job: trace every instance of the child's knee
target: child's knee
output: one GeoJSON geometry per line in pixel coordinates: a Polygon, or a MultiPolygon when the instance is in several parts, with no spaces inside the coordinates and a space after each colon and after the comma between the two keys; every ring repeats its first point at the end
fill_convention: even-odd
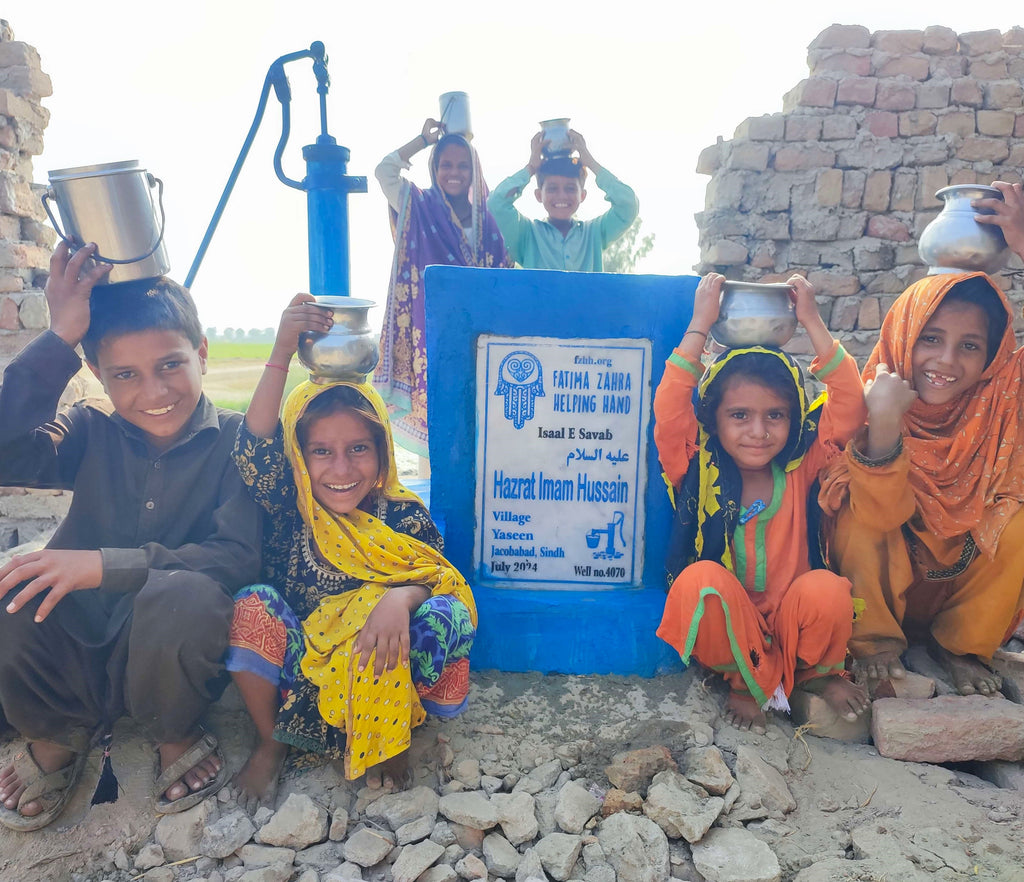
{"type": "Polygon", "coordinates": [[[852,621],[853,611],[852,588],[850,580],[827,570],[813,570],[799,576],[792,584],[784,599],[783,603],[797,604],[802,610],[806,610],[819,618],[832,617],[837,620],[852,621]]]}
{"type": "Polygon", "coordinates": [[[674,581],[669,591],[669,597],[679,598],[691,595],[699,595],[705,588],[713,588],[720,593],[729,593],[736,586],[743,590],[741,585],[733,574],[718,562],[706,560],[701,560],[687,566],[674,581]]]}

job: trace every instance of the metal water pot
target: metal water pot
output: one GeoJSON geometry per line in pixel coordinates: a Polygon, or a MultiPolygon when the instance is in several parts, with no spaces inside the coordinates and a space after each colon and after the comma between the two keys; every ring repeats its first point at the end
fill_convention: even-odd
{"type": "Polygon", "coordinates": [[[792,286],[784,283],[758,283],[739,281],[726,281],[723,285],[723,292],[718,319],[710,329],[715,340],[727,347],[760,345],[781,347],[790,340],[796,331],[797,321],[794,305],[791,298],[792,286]]]}
{"type": "Polygon", "coordinates": [[[171,269],[164,243],[165,218],[162,200],[163,182],[139,166],[137,161],[122,161],[48,171],[50,186],[42,195],[43,206],[56,231],[74,250],[89,242],[95,242],[99,248],[93,259],[115,265],[104,283],[111,284],[165,275],[171,269]],[[50,200],[56,202],[63,224],[63,230],[51,211],[50,200]],[[158,198],[154,200],[152,190],[158,189],[158,198]]]}
{"type": "Polygon", "coordinates": [[[445,134],[460,134],[468,140],[472,140],[473,136],[468,94],[463,91],[444,92],[439,98],[440,112],[440,121],[445,134]]]}
{"type": "Polygon", "coordinates": [[[315,298],[315,305],[333,311],[334,324],[328,333],[306,332],[301,333],[297,353],[300,361],[310,372],[310,380],[319,383],[328,383],[340,380],[363,383],[379,362],[379,345],[368,320],[368,310],[376,305],[373,301],[341,296],[322,295],[315,298]]]}
{"type": "Polygon", "coordinates": [[[570,118],[558,118],[541,121],[542,140],[549,142],[542,149],[543,157],[548,158],[567,156],[571,155],[573,149],[570,134],[570,118]]]}
{"type": "Polygon", "coordinates": [[[986,198],[1004,198],[999,190],[990,186],[963,184],[945,187],[936,192],[935,197],[944,201],[942,211],[922,232],[918,245],[918,252],[923,262],[929,266],[928,274],[959,273],[977,271],[993,273],[1002,268],[1006,259],[1006,241],[999,226],[977,223],[973,217],[980,214],[995,214],[991,210],[971,207],[971,200],[986,198]]]}

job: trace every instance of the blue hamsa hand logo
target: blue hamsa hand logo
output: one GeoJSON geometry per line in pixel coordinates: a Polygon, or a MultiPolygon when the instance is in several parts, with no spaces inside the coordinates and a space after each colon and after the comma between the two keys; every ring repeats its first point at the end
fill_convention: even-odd
{"type": "Polygon", "coordinates": [[[530,352],[519,350],[510,353],[503,358],[498,368],[498,381],[493,394],[504,396],[504,415],[506,419],[512,421],[516,429],[521,429],[527,421],[533,419],[535,413],[534,398],[546,396],[543,387],[542,366],[538,358],[530,352]]]}

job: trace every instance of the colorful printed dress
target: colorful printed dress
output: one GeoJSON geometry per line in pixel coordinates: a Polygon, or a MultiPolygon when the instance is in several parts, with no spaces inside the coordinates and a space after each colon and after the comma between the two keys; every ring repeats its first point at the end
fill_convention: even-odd
{"type": "MultiPolygon", "coordinates": [[[[280,686],[282,697],[274,738],[298,748],[344,759],[350,779],[407,748],[410,730],[424,720],[426,712],[451,718],[466,709],[469,681],[469,653],[475,633],[476,612],[467,584],[439,553],[443,542],[422,501],[392,478],[369,500],[368,508],[337,519],[313,501],[293,428],[308,401],[329,387],[306,383],[293,392],[273,440],[254,436],[242,422],[234,449],[236,465],[253,498],[266,511],[262,575],[267,584],[249,586],[238,592],[226,666],[231,671],[250,671],[280,686]],[[374,679],[371,666],[361,673],[348,663],[352,642],[375,604],[391,584],[425,584],[433,593],[410,617],[410,670],[400,667],[374,679]],[[324,548],[351,559],[353,563],[328,564],[324,548]],[[359,712],[371,703],[387,709],[371,715],[359,712]],[[416,566],[412,570],[397,558],[403,555],[416,566]],[[396,728],[397,738],[384,728],[385,724],[396,728]],[[293,469],[288,448],[300,467],[293,469]]],[[[372,401],[387,428],[383,402],[369,385],[354,386],[372,401]]],[[[396,474],[389,434],[390,475],[396,474]]]]}
{"type": "MultiPolygon", "coordinates": [[[[381,357],[372,381],[388,405],[394,429],[402,446],[426,458],[428,454],[424,270],[430,265],[500,268],[511,267],[499,229],[486,204],[488,193],[475,149],[459,135],[446,135],[432,150],[429,162],[432,186],[424,190],[402,177],[396,205],[389,206],[395,250],[380,341],[381,357]],[[443,190],[437,184],[436,167],[441,151],[452,142],[468,148],[472,160],[471,227],[463,229],[443,190]]],[[[384,187],[383,173],[400,161],[394,153],[379,165],[377,175],[384,187]]]]}

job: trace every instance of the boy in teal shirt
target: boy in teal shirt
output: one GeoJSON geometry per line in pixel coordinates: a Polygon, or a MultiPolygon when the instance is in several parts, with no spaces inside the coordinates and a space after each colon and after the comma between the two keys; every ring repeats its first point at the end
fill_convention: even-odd
{"type": "Polygon", "coordinates": [[[595,161],[582,136],[577,131],[570,131],[570,138],[579,158],[564,157],[542,158],[542,134],[538,132],[532,140],[530,161],[526,167],[500,183],[489,196],[487,205],[497,223],[511,257],[523,268],[574,270],[599,272],[603,270],[603,251],[626,231],[638,215],[639,204],[634,191],[595,161]],[[598,218],[580,222],[573,216],[587,194],[584,185],[587,167],[594,172],[596,183],[611,204],[611,208],[598,218]],[[533,175],[537,175],[536,197],[548,213],[547,220],[530,220],[519,213],[514,205],[533,175]]]}

